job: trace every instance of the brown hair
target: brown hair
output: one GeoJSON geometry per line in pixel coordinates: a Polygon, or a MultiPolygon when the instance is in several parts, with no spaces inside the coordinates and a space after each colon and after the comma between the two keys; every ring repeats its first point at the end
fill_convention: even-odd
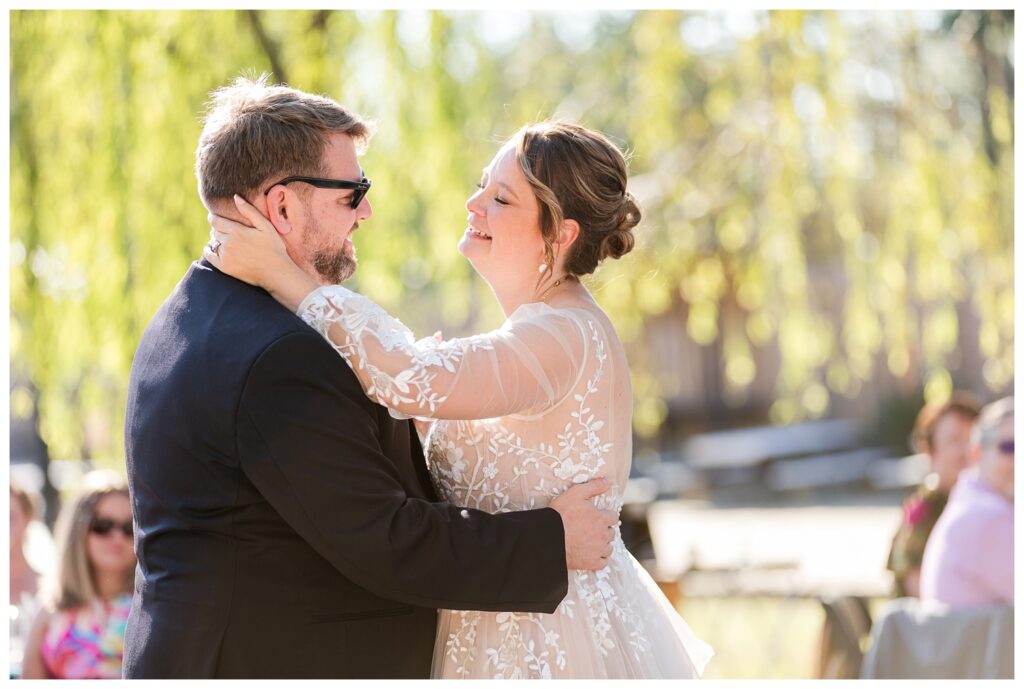
{"type": "MultiPolygon", "coordinates": [[[[57,565],[51,585],[51,604],[58,610],[66,610],[83,606],[99,598],[94,569],[88,558],[87,543],[88,531],[96,506],[103,497],[114,494],[130,497],[125,479],[115,472],[107,470],[97,470],[86,474],[82,480],[82,487],[72,500],[62,508],[55,527],[55,536],[57,555],[57,565]]],[[[134,567],[129,567],[126,571],[123,586],[123,593],[131,593],[134,585],[134,567]]]]}
{"type": "Polygon", "coordinates": [[[240,76],[229,86],[218,89],[212,93],[196,153],[196,173],[200,195],[207,208],[217,199],[229,199],[236,193],[249,198],[273,177],[280,178],[293,175],[325,176],[323,154],[328,133],[343,133],[353,138],[359,146],[364,146],[372,135],[371,124],[328,98],[302,92],[284,85],[267,85],[268,73],[255,80],[240,76]]]}
{"type": "Polygon", "coordinates": [[[22,485],[12,478],[10,483],[9,490],[11,497],[17,501],[25,517],[26,524],[42,517],[42,511],[41,497],[37,491],[28,488],[22,485]]]}
{"type": "Polygon", "coordinates": [[[579,235],[570,248],[565,263],[566,272],[576,276],[591,274],[604,258],[618,259],[634,248],[633,228],[640,222],[641,212],[635,197],[627,191],[627,164],[622,152],[601,133],[567,122],[550,121],[523,126],[512,138],[515,143],[517,160],[540,205],[540,227],[545,246],[545,261],[550,269],[554,264],[553,245],[564,219],[574,219],[580,226],[579,235]]]}
{"type": "Polygon", "coordinates": [[[928,403],[919,412],[914,425],[913,440],[914,449],[918,452],[931,452],[935,429],[940,419],[950,413],[958,415],[972,422],[978,418],[981,408],[980,402],[972,393],[961,391],[956,391],[946,401],[928,403]]]}

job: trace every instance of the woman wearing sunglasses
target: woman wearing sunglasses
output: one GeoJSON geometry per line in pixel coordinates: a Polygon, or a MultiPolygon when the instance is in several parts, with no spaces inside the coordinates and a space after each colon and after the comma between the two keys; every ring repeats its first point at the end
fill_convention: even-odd
{"type": "Polygon", "coordinates": [[[114,472],[94,471],[84,476],[79,493],[62,508],[56,527],[57,566],[46,606],[37,616],[27,641],[23,663],[23,679],[119,679],[121,674],[124,629],[131,604],[135,563],[131,506],[126,481],[114,472]]]}
{"type": "MultiPolygon", "coordinates": [[[[498,513],[541,508],[572,485],[606,474],[613,487],[594,501],[600,509],[619,510],[632,459],[632,401],[628,361],[613,326],[580,280],[607,258],[616,259],[631,251],[641,210],[627,188],[627,166],[623,154],[602,134],[570,123],[548,122],[521,128],[495,155],[466,205],[470,216],[457,249],[489,284],[508,319],[500,329],[466,338],[417,340],[410,331],[373,302],[338,285],[321,286],[291,261],[273,227],[254,207],[236,199],[237,208],[259,231],[222,218],[214,218],[215,242],[205,257],[222,271],[263,288],[325,336],[353,369],[367,395],[403,419],[411,416],[434,420],[426,440],[431,475],[441,498],[455,504],[498,513]]],[[[441,678],[693,678],[701,674],[713,651],[695,636],[649,576],[626,549],[615,527],[607,566],[596,572],[570,569],[568,592],[554,614],[440,610],[432,675],[441,678]]]]}

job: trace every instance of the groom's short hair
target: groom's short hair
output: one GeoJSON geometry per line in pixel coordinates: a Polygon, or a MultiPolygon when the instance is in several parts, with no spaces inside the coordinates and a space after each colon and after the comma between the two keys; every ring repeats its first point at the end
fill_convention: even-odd
{"type": "Polygon", "coordinates": [[[267,85],[268,73],[255,80],[240,76],[230,85],[216,90],[212,93],[196,153],[196,173],[200,195],[207,208],[218,199],[229,199],[236,193],[249,198],[271,180],[293,175],[326,176],[323,157],[329,133],[343,133],[353,138],[361,151],[372,134],[370,123],[327,97],[305,93],[284,85],[267,85]]]}

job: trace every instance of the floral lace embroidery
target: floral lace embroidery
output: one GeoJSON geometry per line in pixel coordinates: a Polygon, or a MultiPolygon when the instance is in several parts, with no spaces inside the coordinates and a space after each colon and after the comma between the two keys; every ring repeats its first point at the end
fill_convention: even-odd
{"type": "MultiPolygon", "coordinates": [[[[608,464],[614,444],[601,436],[607,422],[592,410],[597,396],[599,412],[608,415],[609,401],[599,396],[608,357],[606,342],[594,319],[587,317],[581,360],[587,362],[591,373],[582,376],[571,393],[538,416],[452,421],[440,420],[434,423],[426,445],[431,478],[440,497],[450,502],[494,513],[539,508],[573,484],[587,480],[608,464]],[[553,436],[529,440],[523,434],[534,435],[537,423],[565,417],[564,427],[553,436]]],[[[613,619],[629,631],[629,651],[638,659],[652,648],[631,589],[620,590],[611,582],[626,580],[631,562],[617,530],[609,566],[597,572],[571,571],[568,594],[554,614],[507,612],[443,611],[451,626],[442,652],[458,677],[473,677],[482,671],[497,678],[550,678],[567,667],[563,635],[567,620],[575,620],[589,630],[600,654],[622,653],[611,634],[613,619]]],[[[432,389],[440,369],[455,373],[466,355],[494,349],[483,335],[461,339],[456,345],[427,338],[416,341],[408,329],[371,301],[341,287],[325,287],[311,294],[299,309],[299,315],[326,338],[357,372],[368,396],[385,405],[414,404],[426,413],[433,413],[449,396],[432,389]],[[375,366],[363,343],[366,333],[374,335],[386,353],[401,350],[410,359],[398,374],[390,374],[375,366]],[[345,333],[330,330],[336,322],[345,333]]],[[[622,501],[617,490],[595,497],[595,504],[602,509],[621,509],[622,501]]],[[[409,418],[392,408],[392,416],[409,418]]]]}
{"type": "MultiPolygon", "coordinates": [[[[595,645],[604,656],[616,647],[609,635],[611,628],[610,620],[613,615],[625,624],[630,631],[630,646],[635,658],[640,659],[650,648],[650,643],[642,631],[642,622],[634,611],[639,608],[629,600],[623,602],[618,591],[610,583],[612,571],[618,568],[623,559],[613,558],[607,568],[595,572],[575,570],[572,573],[579,596],[583,599],[591,618],[595,645]]],[[[626,550],[617,534],[614,550],[626,550]]]]}
{"type": "MultiPolygon", "coordinates": [[[[593,322],[588,323],[597,368],[572,399],[572,419],[557,436],[557,447],[542,442],[530,447],[512,427],[515,419],[491,419],[475,421],[437,421],[427,442],[431,476],[439,494],[446,500],[495,513],[536,508],[538,496],[548,501],[573,483],[591,479],[605,463],[613,445],[602,441],[599,432],[606,425],[591,412],[588,399],[598,391],[607,356],[602,338],[593,322]],[[498,466],[499,457],[512,476],[503,481],[498,466]],[[510,457],[517,458],[509,471],[510,457]]],[[[631,650],[638,658],[651,647],[642,631],[643,623],[632,611],[639,608],[621,600],[609,579],[624,560],[617,560],[599,572],[571,571],[570,592],[553,615],[505,612],[451,611],[453,631],[447,636],[445,652],[460,677],[468,677],[476,659],[478,626],[493,615],[502,639],[498,646],[481,649],[486,655],[485,667],[496,678],[552,678],[552,668],[565,669],[566,653],[559,643],[560,635],[545,624],[556,615],[574,619],[577,599],[584,605],[594,636],[594,644],[604,656],[617,647],[610,636],[612,615],[629,625],[631,650]]],[[[599,508],[619,510],[623,504],[616,490],[594,499],[599,508]]],[[[626,551],[616,532],[615,550],[626,551]]]]}
{"type": "Polygon", "coordinates": [[[299,315],[325,338],[350,365],[354,365],[352,359],[355,354],[358,369],[368,372],[371,383],[364,388],[367,395],[385,406],[413,403],[425,411],[434,412],[448,397],[433,391],[431,384],[436,377],[429,368],[440,367],[453,373],[466,352],[491,349],[490,345],[480,336],[463,339],[459,345],[427,338],[415,341],[410,330],[371,300],[339,286],[320,288],[310,295],[300,308],[299,315]],[[363,337],[366,332],[372,333],[386,351],[411,350],[410,366],[396,376],[390,375],[373,364],[365,349],[363,337]],[[334,323],[339,324],[344,334],[343,342],[335,342],[327,333],[334,323]]]}
{"type": "Polygon", "coordinates": [[[505,612],[497,613],[481,613],[477,611],[453,611],[452,615],[460,620],[455,632],[449,634],[446,644],[446,655],[456,666],[456,674],[464,679],[471,676],[471,667],[476,659],[478,650],[476,644],[479,623],[483,614],[493,615],[502,639],[500,646],[483,649],[486,658],[484,666],[497,679],[552,678],[551,661],[559,669],[565,670],[567,654],[559,645],[560,634],[543,626],[542,614],[505,612]],[[543,648],[539,648],[534,639],[525,637],[524,630],[532,627],[543,635],[543,648]]]}

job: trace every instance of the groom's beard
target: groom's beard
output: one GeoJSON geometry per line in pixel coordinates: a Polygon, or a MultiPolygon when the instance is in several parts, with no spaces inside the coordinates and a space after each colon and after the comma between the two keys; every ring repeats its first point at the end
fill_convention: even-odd
{"type": "Polygon", "coordinates": [[[355,271],[357,264],[356,260],[344,253],[344,248],[336,249],[323,249],[315,251],[310,258],[315,270],[328,284],[339,284],[351,278],[355,271]]]}
{"type": "Polygon", "coordinates": [[[314,220],[312,225],[309,229],[311,244],[319,246],[311,251],[310,260],[312,265],[322,279],[328,284],[339,284],[351,278],[357,268],[357,262],[354,256],[350,256],[345,253],[344,245],[335,248],[328,245],[327,232],[314,220]]]}

